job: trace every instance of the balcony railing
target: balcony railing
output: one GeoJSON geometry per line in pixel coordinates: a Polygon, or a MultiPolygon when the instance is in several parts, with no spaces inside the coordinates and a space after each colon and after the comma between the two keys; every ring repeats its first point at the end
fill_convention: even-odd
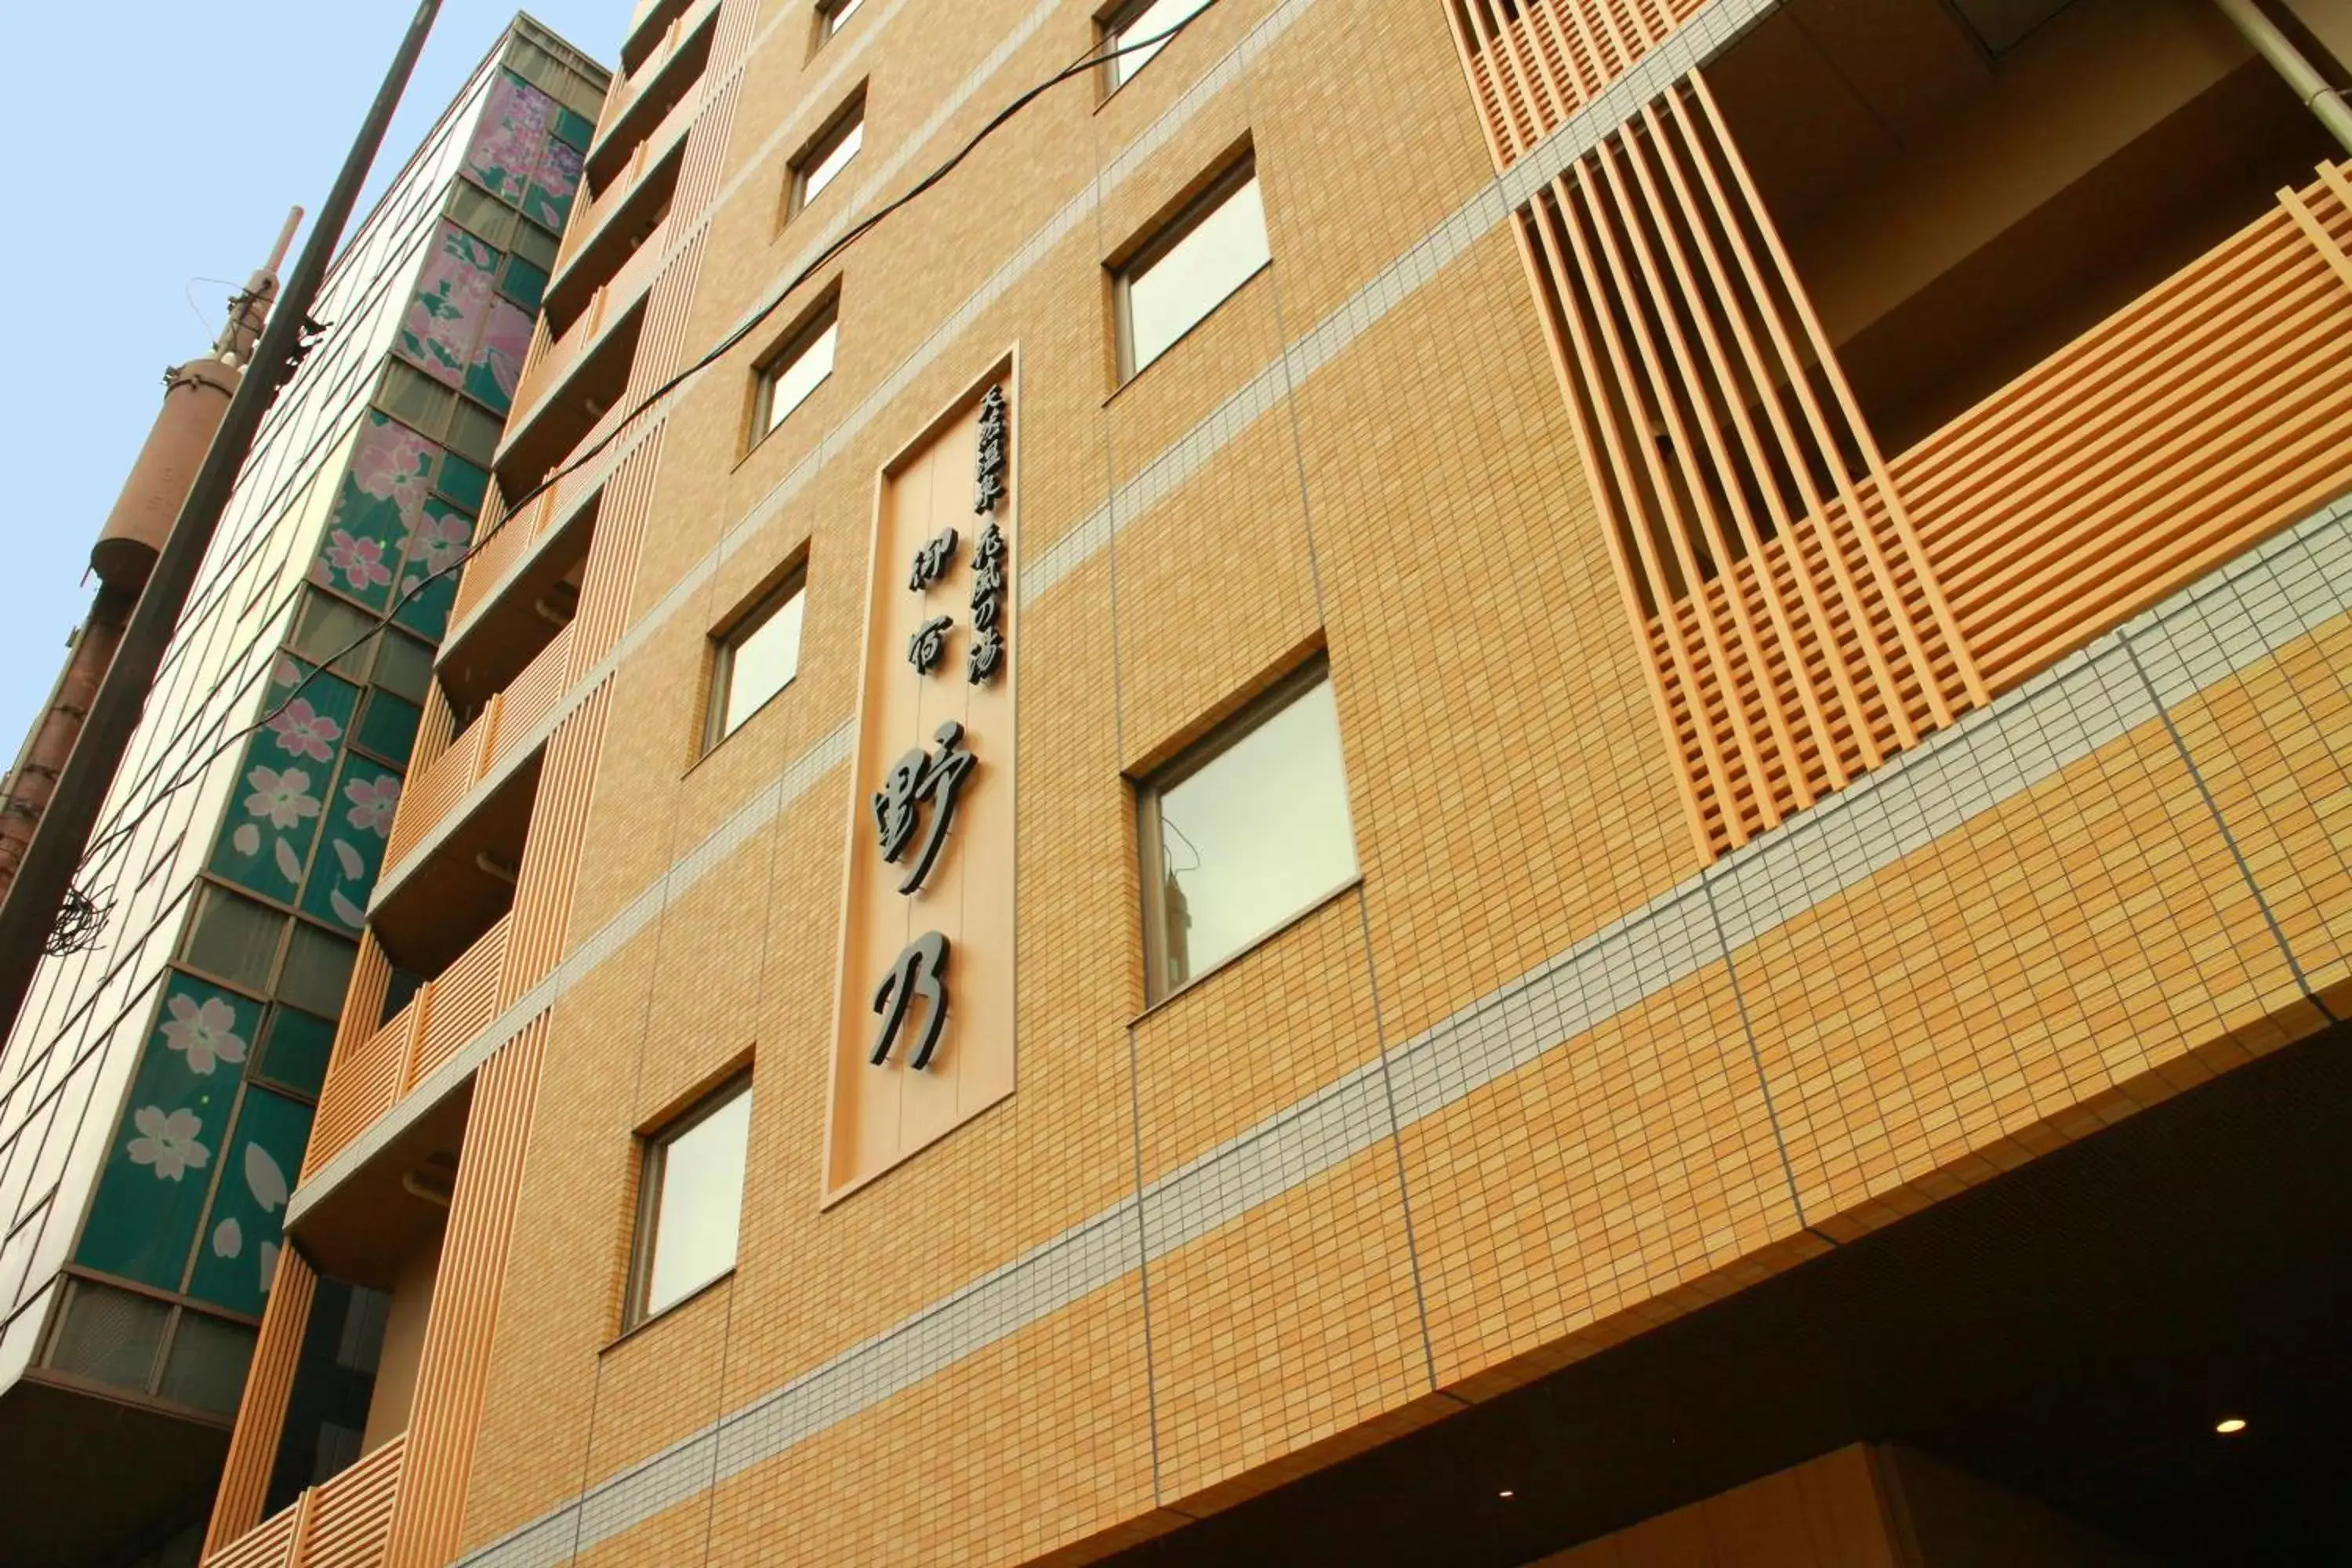
{"type": "Polygon", "coordinates": [[[584,470],[564,477],[529,504],[521,515],[508,518],[468,560],[458,580],[450,623],[453,628],[463,628],[479,605],[488,599],[518,562],[530,552],[532,543],[568,519],[598,482],[592,472],[584,470]]]}
{"type": "Polygon", "coordinates": [[[469,793],[472,787],[528,742],[535,728],[547,717],[564,690],[571,644],[569,626],[549,643],[507,689],[491,699],[480,715],[408,782],[390,832],[383,865],[387,877],[469,793]]]}
{"type": "Polygon", "coordinates": [[[595,292],[589,303],[559,339],[534,344],[535,351],[525,367],[514,401],[515,423],[520,427],[545,398],[560,389],[565,377],[584,360],[605,329],[621,317],[642,296],[660,268],[672,228],[665,218],[620,267],[612,279],[595,292]]]}
{"type": "Polygon", "coordinates": [[[390,1440],[330,1480],[303,1491],[294,1503],[260,1524],[236,1542],[205,1558],[203,1568],[373,1568],[383,1561],[404,1468],[405,1435],[390,1440]]]}
{"type": "Polygon", "coordinates": [[[309,1180],[417,1084],[432,1075],[496,1017],[509,917],[502,917],[439,976],[421,987],[406,1007],[356,1047],[336,1054],[323,1085],[303,1167],[303,1180],[309,1180]]]}
{"type": "Polygon", "coordinates": [[[599,231],[627,202],[638,183],[680,143],[692,126],[700,110],[700,94],[688,94],[675,106],[650,136],[633,152],[624,168],[594,193],[583,210],[577,208],[568,229],[556,273],[559,282],[578,255],[587,248],[599,231]]]}
{"type": "Polygon", "coordinates": [[[637,68],[614,83],[604,118],[604,132],[599,138],[600,149],[604,136],[625,125],[635,107],[677,58],[682,48],[694,40],[698,32],[719,8],[719,0],[698,0],[674,19],[637,68]]]}

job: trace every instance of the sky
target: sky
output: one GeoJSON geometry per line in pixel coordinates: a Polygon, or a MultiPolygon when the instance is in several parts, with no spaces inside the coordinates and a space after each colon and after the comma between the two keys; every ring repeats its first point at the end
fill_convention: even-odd
{"type": "MultiPolygon", "coordinates": [[[[0,574],[0,770],[5,770],[56,679],[69,631],[86,614],[96,580],[86,576],[89,552],[162,403],[162,370],[204,353],[222,324],[226,296],[265,259],[289,205],[320,206],[414,10],[414,0],[241,0],[236,7],[166,0],[128,0],[127,5],[13,6],[10,87],[0,98],[0,144],[9,152],[0,185],[17,240],[0,248],[0,298],[13,301],[16,374],[0,384],[0,457],[18,499],[0,529],[7,557],[0,574]]],[[[344,234],[348,237],[516,12],[513,0],[446,0],[344,234]]],[[[530,0],[531,16],[608,67],[616,59],[633,0],[530,0]]]]}

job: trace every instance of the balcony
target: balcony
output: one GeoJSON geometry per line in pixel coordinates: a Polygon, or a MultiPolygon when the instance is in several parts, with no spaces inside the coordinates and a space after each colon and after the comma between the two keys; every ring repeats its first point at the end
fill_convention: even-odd
{"type": "Polygon", "coordinates": [[[2184,0],[2084,0],[2008,10],[1997,37],[1941,0],[1895,0],[1870,8],[1792,0],[1702,74],[1662,96],[1549,184],[1521,215],[1522,231],[1656,683],[1654,691],[1704,853],[1733,848],[2043,668],[2352,483],[2340,432],[2352,416],[2352,188],[2317,123],[2210,6],[2184,0]]]}
{"type": "Polygon", "coordinates": [[[606,203],[588,208],[568,231],[564,258],[541,301],[549,332],[561,336],[667,221],[683,163],[683,149],[678,147],[631,185],[614,188],[606,203]]]}
{"type": "Polygon", "coordinates": [[[468,798],[478,783],[503,771],[512,760],[539,743],[541,728],[567,688],[572,631],[568,626],[554,635],[509,685],[489,696],[478,710],[441,752],[411,777],[390,831],[381,883],[388,890],[397,882],[411,854],[445,822],[453,808],[468,798]]]}
{"type": "MultiPolygon", "coordinates": [[[[670,226],[665,219],[624,260],[609,282],[593,291],[586,305],[551,341],[542,338],[526,364],[516,395],[516,407],[534,410],[540,401],[561,387],[565,378],[591,353],[606,330],[624,319],[642,300],[663,263],[670,226]]],[[[555,330],[552,316],[541,333],[555,330]]]]}
{"type": "Polygon", "coordinates": [[[373,1568],[383,1561],[404,1462],[405,1436],[394,1438],[325,1483],[305,1489],[292,1505],[279,1511],[234,1542],[203,1558],[203,1568],[373,1568]]]}
{"type": "Polygon", "coordinates": [[[651,135],[639,143],[610,181],[592,187],[586,200],[576,207],[559,257],[553,289],[561,297],[570,270],[583,254],[604,246],[620,214],[631,214],[628,228],[642,230],[656,220],[640,198],[641,190],[650,185],[664,212],[682,166],[684,144],[699,110],[698,100],[689,100],[673,108],[651,135]]]}
{"type": "Polygon", "coordinates": [[[599,191],[623,173],[634,152],[680,103],[695,93],[709,58],[719,0],[696,0],[667,26],[637,67],[612,85],[602,124],[584,164],[590,186],[599,191]]]}
{"type": "Polygon", "coordinates": [[[636,0],[621,52],[621,68],[625,75],[635,75],[662,47],[673,24],[689,9],[695,0],[636,0]]]}
{"type": "Polygon", "coordinates": [[[597,336],[562,380],[549,383],[538,401],[511,419],[493,468],[502,493],[520,496],[594,440],[597,432],[616,426],[624,413],[647,310],[642,299],[597,336]]]}
{"type": "Polygon", "coordinates": [[[418,1084],[427,1079],[496,1017],[507,945],[507,918],[503,915],[456,961],[419,988],[406,1005],[373,1032],[347,1049],[341,1039],[322,1090],[301,1176],[307,1182],[418,1084]]]}
{"type": "MultiPolygon", "coordinates": [[[[593,512],[601,503],[601,479],[584,468],[558,481],[526,506],[522,513],[507,518],[468,561],[459,578],[445,649],[460,647],[471,633],[473,620],[493,598],[501,597],[508,579],[525,561],[541,554],[551,535],[561,536],[585,516],[593,526],[593,512]]],[[[566,569],[576,586],[581,564],[567,560],[566,569]]],[[[503,681],[489,689],[502,689],[503,681]]]]}

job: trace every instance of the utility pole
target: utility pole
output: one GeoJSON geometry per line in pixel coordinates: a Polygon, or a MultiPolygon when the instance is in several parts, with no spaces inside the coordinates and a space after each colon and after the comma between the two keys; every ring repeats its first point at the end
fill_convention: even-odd
{"type": "Polygon", "coordinates": [[[0,908],[0,1040],[13,1029],[58,913],[70,891],[94,823],[141,716],[142,706],[268,407],[290,373],[311,306],[362,184],[438,12],[439,0],[421,1],[253,353],[129,619],[0,908]]]}

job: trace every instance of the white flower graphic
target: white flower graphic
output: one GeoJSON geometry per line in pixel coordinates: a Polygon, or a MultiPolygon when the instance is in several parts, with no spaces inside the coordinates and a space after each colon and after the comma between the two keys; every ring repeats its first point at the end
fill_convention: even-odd
{"type": "Polygon", "coordinates": [[[355,829],[383,836],[386,835],[400,796],[402,781],[394,776],[387,775],[376,780],[353,779],[346,783],[343,793],[353,807],[347,814],[348,824],[355,829]]]}
{"type": "Polygon", "coordinates": [[[247,1043],[234,1032],[236,1015],[230,1005],[217,997],[207,998],[200,1005],[184,993],[171,995],[166,1008],[171,1017],[160,1028],[168,1048],[184,1054],[190,1071],[199,1075],[211,1075],[216,1060],[238,1065],[247,1056],[247,1043]]]}
{"type": "Polygon", "coordinates": [[[134,1123],[142,1136],[131,1139],[127,1149],[132,1163],[152,1166],[158,1180],[181,1181],[186,1170],[204,1168],[209,1162],[209,1150],[196,1139],[203,1126],[196,1113],[183,1108],[166,1114],[159,1106],[142,1106],[134,1112],[134,1123]]]}
{"type": "Polygon", "coordinates": [[[280,771],[257,765],[249,772],[246,780],[255,793],[247,796],[244,805],[249,816],[268,820],[278,830],[295,830],[304,819],[319,816],[321,802],[310,793],[310,781],[306,770],[292,767],[280,771]]]}

